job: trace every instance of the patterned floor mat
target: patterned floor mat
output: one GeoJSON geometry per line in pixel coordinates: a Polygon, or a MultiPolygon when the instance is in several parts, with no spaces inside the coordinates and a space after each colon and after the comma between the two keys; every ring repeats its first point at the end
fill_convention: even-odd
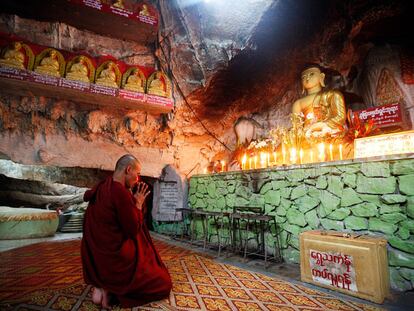
{"type": "MultiPolygon", "coordinates": [[[[0,302],[18,302],[28,297],[32,293],[42,290],[51,290],[55,291],[60,289],[69,287],[83,282],[82,269],[80,254],[80,240],[60,241],[62,242],[44,242],[23,247],[4,252],[0,252],[0,302]]],[[[195,252],[173,245],[171,245],[159,240],[154,240],[154,243],[163,261],[167,261],[189,255],[195,252]]]]}
{"type": "MultiPolygon", "coordinates": [[[[251,272],[229,265],[218,263],[211,259],[196,253],[159,241],[154,241],[170,272],[173,282],[173,289],[169,299],[144,306],[133,310],[215,310],[219,311],[236,310],[252,311],[257,310],[345,310],[382,310],[372,306],[340,299],[328,294],[282,280],[251,272]]],[[[0,253],[0,275],[1,310],[99,310],[91,301],[91,287],[83,284],[79,254],[80,241],[72,241],[60,243],[41,243],[32,248],[20,249],[10,252],[0,253]]],[[[114,310],[122,310],[115,307],[114,310]]]]}

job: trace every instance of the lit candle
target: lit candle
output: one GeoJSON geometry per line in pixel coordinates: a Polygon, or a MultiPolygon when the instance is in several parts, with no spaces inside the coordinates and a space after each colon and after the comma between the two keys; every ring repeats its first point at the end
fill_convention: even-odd
{"type": "Polygon", "coordinates": [[[303,151],[301,147],[299,155],[300,159],[300,164],[303,164],[303,151]]]}
{"type": "Polygon", "coordinates": [[[242,158],[242,170],[245,170],[246,168],[246,163],[247,157],[245,153],[244,156],[242,158]]]}
{"type": "Polygon", "coordinates": [[[290,151],[290,162],[294,164],[296,164],[297,160],[297,153],[296,148],[291,148],[290,151]]]}
{"type": "Polygon", "coordinates": [[[249,169],[252,169],[252,158],[249,158],[249,169]]]}
{"type": "Polygon", "coordinates": [[[269,152],[266,153],[267,163],[267,167],[270,167],[270,156],[269,152]]]}
{"type": "Polygon", "coordinates": [[[225,170],[225,162],[223,159],[221,162],[221,171],[224,172],[225,170]]]}
{"type": "Polygon", "coordinates": [[[277,152],[273,152],[274,161],[274,165],[277,165],[277,152]]]}
{"type": "Polygon", "coordinates": [[[267,157],[265,153],[264,152],[260,152],[260,166],[261,168],[265,168],[266,166],[266,159],[267,157]]]}
{"type": "Polygon", "coordinates": [[[333,161],[333,146],[331,143],[329,146],[330,160],[331,161],[333,161]]]}
{"type": "Polygon", "coordinates": [[[257,155],[255,155],[254,158],[254,169],[257,169],[257,155]]]}
{"type": "Polygon", "coordinates": [[[204,168],[203,173],[206,174],[207,174],[207,168],[204,168]]]}
{"type": "Polygon", "coordinates": [[[343,149],[342,144],[340,144],[339,147],[339,152],[340,160],[343,160],[342,147],[343,149]]]}
{"type": "Polygon", "coordinates": [[[282,144],[282,156],[283,160],[282,164],[286,164],[286,153],[285,146],[286,145],[282,144]]]}
{"type": "Polygon", "coordinates": [[[323,143],[319,143],[318,146],[318,159],[320,162],[324,162],[325,160],[325,144],[323,143]]]}
{"type": "Polygon", "coordinates": [[[313,163],[314,161],[313,151],[311,148],[310,153],[310,162],[313,163]]]}

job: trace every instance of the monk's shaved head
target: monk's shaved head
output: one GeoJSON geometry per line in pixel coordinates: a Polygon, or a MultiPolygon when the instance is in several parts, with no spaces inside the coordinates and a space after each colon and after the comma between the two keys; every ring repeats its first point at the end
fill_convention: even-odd
{"type": "Polygon", "coordinates": [[[123,155],[117,162],[115,167],[115,171],[120,171],[124,170],[127,166],[131,166],[135,168],[136,167],[141,165],[138,159],[132,155],[130,154],[125,154],[127,155],[123,155]]]}

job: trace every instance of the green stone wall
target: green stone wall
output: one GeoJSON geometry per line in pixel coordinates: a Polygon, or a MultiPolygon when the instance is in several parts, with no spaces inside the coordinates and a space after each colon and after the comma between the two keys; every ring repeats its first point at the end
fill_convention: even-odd
{"type": "MultiPolygon", "coordinates": [[[[189,195],[189,205],[193,208],[202,208],[207,210],[232,211],[233,206],[262,206],[268,215],[274,215],[281,229],[281,244],[285,261],[299,263],[299,233],[309,230],[321,229],[363,233],[384,236],[388,241],[388,256],[392,288],[405,291],[414,288],[414,159],[387,160],[387,161],[338,164],[334,165],[302,168],[273,169],[243,172],[234,172],[222,174],[193,176],[190,180],[189,195]]],[[[270,247],[273,237],[269,233],[266,237],[270,247]]]]}

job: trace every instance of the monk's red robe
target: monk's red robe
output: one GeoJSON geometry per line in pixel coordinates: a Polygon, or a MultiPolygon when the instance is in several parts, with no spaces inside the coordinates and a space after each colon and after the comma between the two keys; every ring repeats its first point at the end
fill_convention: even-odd
{"type": "Polygon", "coordinates": [[[81,247],[81,252],[84,278],[85,282],[99,288],[103,288],[116,295],[122,307],[132,307],[168,297],[172,286],[170,276],[154,246],[144,220],[142,211],[138,210],[135,205],[135,197],[120,183],[114,181],[110,177],[96,185],[93,189],[85,191],[84,200],[89,202],[84,219],[84,229],[81,247]]]}

